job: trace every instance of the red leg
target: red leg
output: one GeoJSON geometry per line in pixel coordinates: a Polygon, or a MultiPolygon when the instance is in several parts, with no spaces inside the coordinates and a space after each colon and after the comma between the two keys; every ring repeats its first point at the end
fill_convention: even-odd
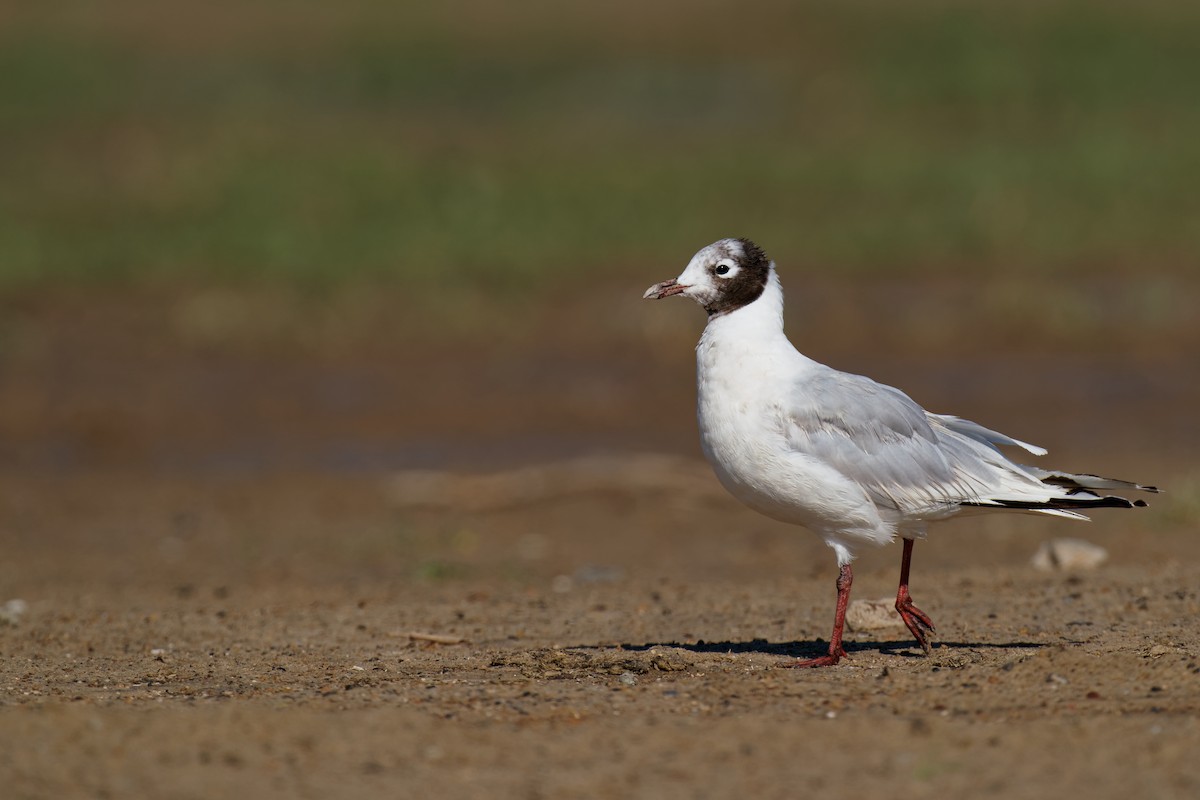
{"type": "Polygon", "coordinates": [[[914,605],[910,597],[908,588],[911,557],[914,540],[904,538],[900,581],[895,606],[905,624],[927,655],[932,651],[929,637],[935,630],[933,623],[929,617],[914,605]]]}
{"type": "Polygon", "coordinates": [[[836,606],[834,626],[829,648],[828,655],[800,661],[791,666],[801,668],[832,666],[837,664],[842,656],[848,657],[842,645],[842,640],[845,616],[853,578],[850,564],[841,566],[837,582],[838,597],[836,606]]]}

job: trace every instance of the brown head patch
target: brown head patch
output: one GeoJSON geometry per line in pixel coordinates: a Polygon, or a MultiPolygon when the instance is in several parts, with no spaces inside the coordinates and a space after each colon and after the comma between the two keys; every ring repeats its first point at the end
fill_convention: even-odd
{"type": "Polygon", "coordinates": [[[725,280],[716,273],[717,263],[711,266],[714,283],[718,286],[719,292],[715,298],[704,306],[709,317],[725,314],[747,305],[763,294],[769,276],[770,261],[763,250],[749,239],[733,239],[721,248],[726,251],[723,256],[733,261],[738,267],[737,273],[725,280]]]}

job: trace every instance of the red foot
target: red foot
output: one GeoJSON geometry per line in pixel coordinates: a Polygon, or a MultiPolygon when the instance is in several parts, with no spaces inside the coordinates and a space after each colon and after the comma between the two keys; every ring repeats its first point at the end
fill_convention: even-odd
{"type": "Polygon", "coordinates": [[[794,668],[807,668],[833,666],[837,664],[842,657],[848,657],[842,645],[842,639],[845,615],[848,603],[853,578],[850,564],[845,564],[840,567],[837,583],[838,595],[833,632],[830,642],[828,655],[812,659],[800,661],[790,666],[794,668]]]}
{"type": "Polygon", "coordinates": [[[839,646],[836,653],[832,652],[827,655],[815,658],[805,660],[801,660],[789,666],[792,668],[810,668],[832,666],[837,665],[842,657],[849,659],[850,657],[843,648],[839,646]]]}
{"type": "Polygon", "coordinates": [[[806,660],[799,661],[789,666],[794,669],[824,667],[833,666],[837,665],[842,657],[850,658],[845,652],[838,655],[827,655],[806,660]]]}
{"type": "Polygon", "coordinates": [[[820,657],[800,661],[789,666],[792,668],[809,668],[833,666],[839,664],[840,656],[827,655],[820,657]]]}
{"type": "Polygon", "coordinates": [[[898,596],[895,607],[907,627],[927,656],[931,653],[931,644],[929,640],[930,635],[936,632],[932,619],[913,604],[906,591],[902,590],[898,596]]]}
{"type": "Polygon", "coordinates": [[[908,591],[909,576],[912,550],[914,542],[907,537],[904,541],[900,580],[895,607],[907,627],[913,635],[927,656],[931,653],[931,645],[928,637],[936,631],[930,618],[913,604],[908,591]]]}

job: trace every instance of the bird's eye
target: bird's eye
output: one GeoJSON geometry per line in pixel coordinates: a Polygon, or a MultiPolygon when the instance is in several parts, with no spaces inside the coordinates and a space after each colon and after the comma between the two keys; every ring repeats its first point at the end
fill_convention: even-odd
{"type": "Polygon", "coordinates": [[[727,274],[730,270],[730,266],[725,264],[721,264],[716,267],[715,272],[718,275],[723,275],[727,274]]]}

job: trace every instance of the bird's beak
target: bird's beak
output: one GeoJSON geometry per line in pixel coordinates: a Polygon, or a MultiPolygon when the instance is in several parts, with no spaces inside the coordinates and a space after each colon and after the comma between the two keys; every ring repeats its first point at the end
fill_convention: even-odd
{"type": "Polygon", "coordinates": [[[644,294],[644,299],[661,299],[682,293],[689,287],[685,285],[679,284],[677,280],[671,279],[651,286],[644,294]]]}

